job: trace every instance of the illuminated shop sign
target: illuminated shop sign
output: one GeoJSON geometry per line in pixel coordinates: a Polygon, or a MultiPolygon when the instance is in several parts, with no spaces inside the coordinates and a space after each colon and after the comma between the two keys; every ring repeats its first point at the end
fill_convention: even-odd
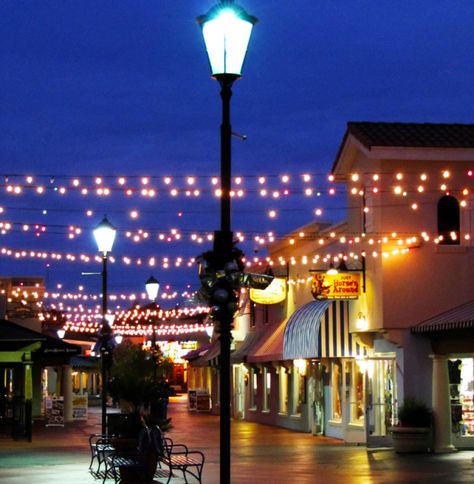
{"type": "Polygon", "coordinates": [[[357,299],[361,292],[361,274],[357,272],[346,273],[342,272],[334,275],[330,275],[324,272],[313,273],[311,291],[314,298],[319,300],[326,299],[357,299]]]}
{"type": "Polygon", "coordinates": [[[250,299],[254,302],[260,304],[275,304],[284,301],[286,297],[286,280],[282,278],[274,278],[270,285],[265,289],[256,289],[250,288],[250,299]]]}

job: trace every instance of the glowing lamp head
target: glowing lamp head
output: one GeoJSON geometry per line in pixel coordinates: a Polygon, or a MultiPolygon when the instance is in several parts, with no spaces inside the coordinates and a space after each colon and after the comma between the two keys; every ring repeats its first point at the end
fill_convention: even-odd
{"type": "Polygon", "coordinates": [[[333,263],[331,262],[327,271],[326,272],[327,275],[337,275],[339,273],[338,269],[335,268],[333,263]]]}
{"type": "Polygon", "coordinates": [[[233,0],[222,0],[221,3],[215,6],[206,14],[198,17],[197,20],[201,27],[211,67],[212,76],[217,78],[226,75],[240,77],[248,45],[253,27],[258,20],[256,17],[250,15],[241,7],[233,3],[233,0]]]}
{"type": "Polygon", "coordinates": [[[116,230],[114,226],[110,223],[106,217],[96,226],[93,232],[97,245],[99,252],[106,254],[112,251],[112,249],[116,234],[116,230]]]}
{"type": "Polygon", "coordinates": [[[159,281],[151,275],[149,279],[146,281],[145,286],[148,297],[150,301],[155,301],[157,297],[160,285],[159,281]]]}

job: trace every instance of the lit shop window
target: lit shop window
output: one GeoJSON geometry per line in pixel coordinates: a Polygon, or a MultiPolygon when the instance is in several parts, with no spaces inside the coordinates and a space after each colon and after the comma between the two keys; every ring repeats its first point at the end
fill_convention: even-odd
{"type": "Polygon", "coordinates": [[[250,371],[250,408],[252,409],[256,409],[257,407],[257,402],[258,380],[257,376],[258,377],[257,373],[254,368],[251,368],[250,371]]]}
{"type": "Polygon", "coordinates": [[[351,423],[362,423],[364,418],[364,375],[360,367],[356,362],[352,362],[351,375],[351,385],[350,392],[351,398],[350,402],[351,418],[351,423]]]}
{"type": "Polygon", "coordinates": [[[263,406],[262,410],[268,412],[270,409],[270,402],[271,380],[271,373],[269,369],[265,367],[264,366],[263,375],[264,386],[263,401],[263,406]]]}
{"type": "Polygon", "coordinates": [[[342,420],[342,366],[340,362],[332,362],[331,367],[331,376],[332,398],[332,420],[342,420]]]}
{"type": "Polygon", "coordinates": [[[302,406],[306,399],[306,375],[307,361],[302,359],[294,360],[294,369],[292,377],[293,385],[293,415],[301,415],[302,411],[302,406]]]}
{"type": "Polygon", "coordinates": [[[281,366],[279,374],[279,414],[288,414],[288,375],[285,367],[281,366]]]}
{"type": "Polygon", "coordinates": [[[452,432],[459,437],[474,437],[474,367],[472,358],[460,358],[458,359],[453,359],[448,362],[451,412],[452,424],[452,432]]]}

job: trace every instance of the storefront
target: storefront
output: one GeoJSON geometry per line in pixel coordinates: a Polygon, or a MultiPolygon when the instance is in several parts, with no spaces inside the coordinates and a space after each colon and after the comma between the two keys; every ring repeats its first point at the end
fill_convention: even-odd
{"type": "Polygon", "coordinates": [[[258,343],[248,355],[246,363],[241,370],[245,381],[246,407],[245,419],[249,420],[342,439],[348,442],[365,442],[364,402],[366,385],[364,359],[366,352],[349,330],[349,301],[333,301],[313,301],[300,307],[286,320],[268,330],[258,343]]]}
{"type": "Polygon", "coordinates": [[[451,414],[451,421],[454,446],[458,448],[474,448],[474,355],[463,355],[458,357],[453,355],[448,361],[449,387],[451,414]]]}
{"type": "Polygon", "coordinates": [[[308,406],[310,427],[315,432],[352,442],[365,442],[364,411],[365,388],[366,386],[363,359],[366,351],[349,331],[349,301],[341,300],[321,300],[308,303],[295,311],[288,320],[284,334],[283,359],[311,361],[308,386],[308,406]]]}
{"type": "Polygon", "coordinates": [[[419,337],[429,338],[432,350],[433,370],[432,374],[433,396],[432,406],[436,417],[434,421],[435,429],[435,451],[442,452],[458,449],[474,449],[474,301],[470,301],[412,327],[411,332],[419,337]]]}

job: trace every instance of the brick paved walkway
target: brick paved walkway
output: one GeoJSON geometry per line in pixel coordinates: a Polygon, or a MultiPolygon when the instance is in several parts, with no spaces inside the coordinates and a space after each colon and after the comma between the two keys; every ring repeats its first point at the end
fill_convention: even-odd
{"type": "MultiPolygon", "coordinates": [[[[237,484],[251,484],[255,483],[272,484],[319,484],[372,484],[468,483],[474,483],[473,451],[465,451],[447,455],[414,455],[400,456],[391,451],[368,452],[364,447],[344,445],[337,441],[248,422],[232,422],[232,483],[237,484]]],[[[67,424],[65,428],[51,427],[47,428],[35,423],[32,443],[11,440],[6,434],[0,435],[0,483],[5,484],[54,483],[77,484],[102,484],[101,480],[95,479],[88,471],[89,459],[88,434],[100,431],[98,409],[92,409],[88,423],[67,424]]],[[[183,442],[206,453],[203,484],[218,484],[219,464],[219,419],[214,416],[187,412],[185,397],[177,397],[170,400],[169,414],[172,418],[173,428],[168,435],[177,442],[183,442]]],[[[183,483],[183,479],[177,478],[172,480],[173,484],[183,483]]],[[[167,482],[161,478],[156,482],[167,482]]]]}

